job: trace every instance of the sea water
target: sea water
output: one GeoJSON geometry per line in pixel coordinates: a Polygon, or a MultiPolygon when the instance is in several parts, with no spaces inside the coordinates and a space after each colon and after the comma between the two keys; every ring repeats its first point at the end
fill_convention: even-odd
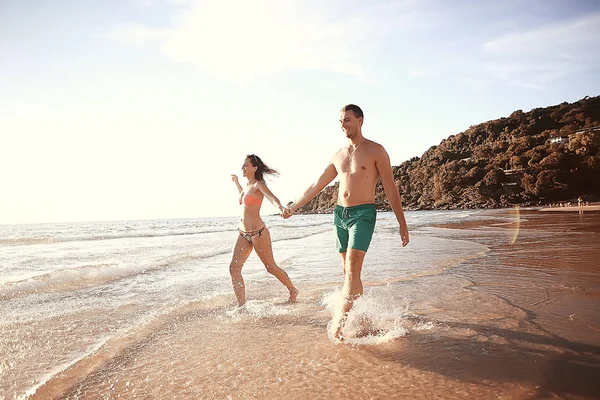
{"type": "MultiPolygon", "coordinates": [[[[224,325],[290,316],[310,322],[312,313],[334,313],[341,301],[340,288],[344,278],[339,257],[335,250],[331,215],[297,215],[285,221],[278,216],[265,216],[264,220],[271,233],[275,260],[288,274],[300,291],[298,306],[288,306],[286,288],[269,274],[253,252],[242,271],[246,283],[248,301],[244,310],[236,309],[228,268],[233,244],[237,238],[237,217],[74,223],[0,226],[0,398],[18,398],[33,394],[43,384],[75,364],[115,346],[120,340],[155,327],[185,310],[205,310],[224,325]]],[[[435,276],[465,260],[485,253],[488,246],[437,234],[432,225],[486,219],[480,211],[415,211],[405,213],[412,238],[410,246],[402,248],[394,213],[379,212],[374,237],[363,267],[365,297],[355,304],[355,314],[350,316],[346,333],[355,344],[385,343],[413,331],[429,329],[430,325],[418,321],[408,324],[410,317],[443,296],[450,296],[462,287],[458,276],[449,276],[425,289],[418,282],[422,277],[435,276]],[[361,321],[352,322],[352,318],[367,319],[378,335],[355,335],[361,321]],[[404,283],[398,292],[398,282],[404,283]]],[[[319,323],[309,328],[326,336],[326,327],[319,323]]]]}

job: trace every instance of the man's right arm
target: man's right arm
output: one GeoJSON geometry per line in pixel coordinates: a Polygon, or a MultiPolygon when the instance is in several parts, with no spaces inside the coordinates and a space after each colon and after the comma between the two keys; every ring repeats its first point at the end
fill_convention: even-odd
{"type": "Polygon", "coordinates": [[[298,199],[290,206],[288,208],[293,215],[296,211],[312,199],[331,182],[337,175],[337,171],[334,165],[330,163],[323,172],[316,182],[309,186],[300,198],[298,199]]]}

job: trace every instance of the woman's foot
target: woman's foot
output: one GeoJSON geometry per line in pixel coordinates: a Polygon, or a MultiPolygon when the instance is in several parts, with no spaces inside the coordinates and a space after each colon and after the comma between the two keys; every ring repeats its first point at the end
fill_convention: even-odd
{"type": "Polygon", "coordinates": [[[291,290],[290,288],[290,293],[289,298],[287,302],[290,304],[295,304],[297,301],[297,296],[299,292],[294,286],[291,290]]]}

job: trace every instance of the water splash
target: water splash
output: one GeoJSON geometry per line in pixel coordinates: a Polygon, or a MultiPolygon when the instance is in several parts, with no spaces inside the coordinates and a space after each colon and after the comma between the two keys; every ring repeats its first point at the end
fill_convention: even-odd
{"type": "MultiPolygon", "coordinates": [[[[344,340],[348,344],[368,345],[384,343],[406,336],[409,332],[407,326],[408,304],[399,306],[398,299],[388,294],[387,290],[375,292],[374,290],[369,290],[358,299],[354,303],[346,318],[342,332],[344,340]]],[[[323,305],[330,311],[332,318],[328,325],[328,333],[330,340],[335,341],[334,334],[338,322],[341,318],[340,314],[343,302],[341,290],[337,290],[326,294],[323,299],[323,305]]]]}

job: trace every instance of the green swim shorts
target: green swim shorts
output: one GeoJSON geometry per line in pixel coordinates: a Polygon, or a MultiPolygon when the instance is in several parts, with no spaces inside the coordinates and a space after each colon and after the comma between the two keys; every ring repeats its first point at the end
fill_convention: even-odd
{"type": "Polygon", "coordinates": [[[366,252],[370,244],[375,227],[376,217],[376,209],[374,204],[364,204],[350,207],[344,207],[337,205],[334,211],[334,221],[336,237],[336,245],[338,252],[342,253],[347,251],[348,245],[351,248],[361,250],[366,252]]]}

